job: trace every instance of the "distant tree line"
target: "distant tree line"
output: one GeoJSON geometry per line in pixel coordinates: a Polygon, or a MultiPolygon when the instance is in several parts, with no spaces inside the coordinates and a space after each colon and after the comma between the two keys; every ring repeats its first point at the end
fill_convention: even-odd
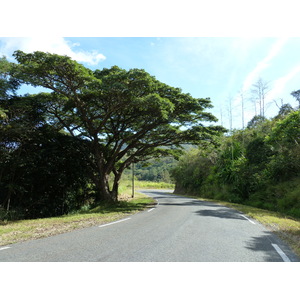
{"type": "Polygon", "coordinates": [[[172,183],[172,179],[170,173],[177,163],[177,160],[173,157],[164,157],[166,158],[156,159],[151,159],[145,162],[140,162],[136,164],[135,163],[134,170],[135,178],[138,180],[146,181],[161,182],[172,183]]]}

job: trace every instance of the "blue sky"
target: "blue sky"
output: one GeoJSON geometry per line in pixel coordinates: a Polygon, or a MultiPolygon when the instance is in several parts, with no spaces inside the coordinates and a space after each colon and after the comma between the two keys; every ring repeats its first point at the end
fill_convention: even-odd
{"type": "Polygon", "coordinates": [[[183,92],[189,93],[194,97],[210,97],[214,107],[211,111],[225,127],[229,128],[229,101],[232,101],[233,128],[242,128],[240,91],[244,92],[245,106],[245,125],[254,115],[254,106],[251,100],[251,87],[259,78],[268,83],[270,90],[267,95],[266,104],[266,117],[274,117],[278,111],[274,99],[280,106],[282,98],[284,103],[290,103],[293,107],[298,104],[290,94],[292,91],[300,89],[300,38],[294,37],[287,38],[245,37],[241,38],[229,37],[184,37],[180,38],[174,37],[87,37],[80,38],[74,37],[35,37],[29,38],[5,37],[0,39],[0,56],[4,55],[11,60],[13,51],[19,49],[29,53],[38,50],[67,55],[88,67],[92,69],[108,68],[115,65],[125,69],[136,68],[142,68],[161,81],[172,86],[181,88],[183,92]]]}

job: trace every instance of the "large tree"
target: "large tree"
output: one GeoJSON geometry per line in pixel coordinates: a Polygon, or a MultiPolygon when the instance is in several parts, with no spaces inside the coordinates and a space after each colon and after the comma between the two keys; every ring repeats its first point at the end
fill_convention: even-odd
{"type": "Polygon", "coordinates": [[[109,69],[92,71],[65,56],[40,52],[36,52],[27,54],[21,51],[16,51],[14,55],[18,62],[15,67],[12,75],[23,83],[39,86],[49,89],[51,93],[42,93],[35,95],[37,101],[41,101],[46,105],[49,124],[59,129],[66,131],[73,137],[89,140],[90,161],[87,167],[91,169],[91,176],[102,200],[107,201],[117,201],[118,187],[122,173],[131,163],[145,160],[154,157],[160,157],[178,153],[182,144],[199,144],[205,141],[211,142],[214,136],[224,130],[219,126],[206,125],[206,122],[217,121],[213,115],[205,111],[212,106],[209,98],[194,98],[189,94],[183,93],[179,88],[175,88],[161,82],[141,69],[132,69],[128,71],[115,66],[109,69]],[[110,177],[112,184],[108,184],[110,177]]]}

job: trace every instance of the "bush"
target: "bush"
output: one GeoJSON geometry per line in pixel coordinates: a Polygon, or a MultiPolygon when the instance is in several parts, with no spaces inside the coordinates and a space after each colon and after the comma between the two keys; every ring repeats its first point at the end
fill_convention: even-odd
{"type": "Polygon", "coordinates": [[[279,211],[286,212],[293,216],[298,217],[300,216],[300,179],[296,180],[294,180],[285,185],[287,185],[287,186],[285,195],[281,198],[278,198],[277,202],[279,211]]]}
{"type": "Polygon", "coordinates": [[[194,150],[185,154],[180,160],[178,165],[174,172],[174,177],[179,191],[186,193],[196,194],[201,197],[246,204],[251,206],[290,214],[292,216],[299,217],[300,204],[300,110],[269,121],[259,117],[254,118],[252,123],[245,130],[233,132],[231,136],[224,136],[219,147],[216,151],[194,150]],[[210,160],[210,164],[205,164],[205,159],[214,153],[214,159],[210,160]]]}
{"type": "Polygon", "coordinates": [[[78,140],[74,140],[65,135],[48,131],[47,128],[40,128],[36,133],[35,138],[29,140],[16,150],[10,152],[10,156],[4,160],[0,160],[0,165],[3,173],[0,184],[0,204],[5,209],[9,206],[9,212],[8,216],[10,219],[31,218],[51,217],[66,214],[72,210],[77,209],[84,205],[89,196],[91,190],[88,179],[86,157],[83,150],[85,146],[84,142],[78,140]]]}

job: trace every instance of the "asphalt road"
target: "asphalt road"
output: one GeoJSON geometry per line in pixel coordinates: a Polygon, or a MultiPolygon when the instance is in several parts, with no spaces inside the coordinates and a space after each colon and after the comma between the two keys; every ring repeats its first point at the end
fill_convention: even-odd
{"type": "Polygon", "coordinates": [[[248,218],[237,211],[212,203],[174,195],[160,190],[147,190],[141,191],[157,200],[157,205],[153,208],[118,221],[100,226],[96,226],[46,238],[13,244],[6,247],[0,247],[0,261],[11,261],[15,262],[24,261],[34,262],[39,261],[104,262],[236,262],[291,262],[299,260],[286,244],[260,224],[248,218]]]}

